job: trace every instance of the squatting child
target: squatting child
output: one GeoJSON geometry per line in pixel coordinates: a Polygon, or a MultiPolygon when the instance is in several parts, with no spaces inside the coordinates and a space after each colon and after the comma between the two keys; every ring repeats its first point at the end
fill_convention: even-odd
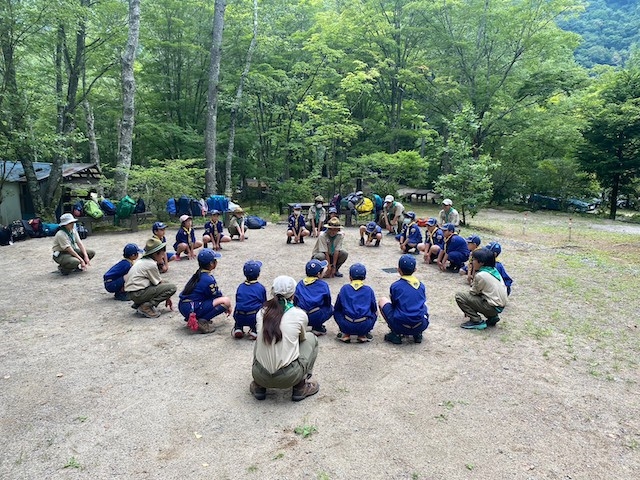
{"type": "Polygon", "coordinates": [[[418,252],[417,246],[422,243],[422,234],[420,228],[416,222],[416,214],[411,211],[405,214],[408,220],[408,223],[404,225],[401,233],[396,238],[399,242],[400,250],[405,253],[418,252]]]}
{"type": "Polygon", "coordinates": [[[341,342],[349,343],[352,336],[356,336],[358,343],[368,342],[372,340],[371,332],[376,322],[378,309],[374,292],[369,286],[364,284],[366,276],[366,267],[360,263],[356,263],[351,266],[349,271],[350,283],[342,286],[336,299],[334,307],[334,318],[340,330],[337,337],[341,342]]]}
{"type": "Polygon", "coordinates": [[[418,244],[418,250],[424,253],[424,259],[425,263],[430,264],[436,261],[440,252],[444,247],[444,235],[442,231],[438,226],[436,218],[428,218],[425,234],[425,242],[418,244]]]}
{"type": "Polygon", "coordinates": [[[183,252],[186,254],[188,259],[195,259],[197,255],[196,250],[203,246],[202,242],[196,240],[195,232],[191,225],[193,221],[191,216],[185,214],[180,217],[181,226],[176,235],[176,241],[174,245],[174,249],[176,253],[175,260],[180,260],[180,256],[183,252]]]}
{"type": "Polygon", "coordinates": [[[124,289],[125,281],[125,277],[129,272],[133,264],[139,257],[139,253],[144,253],[136,244],[130,243],[125,245],[123,252],[123,256],[124,258],[114,265],[104,274],[103,279],[105,289],[109,292],[114,294],[114,300],[127,301],[130,300],[124,289]]]}
{"type": "MultiPolygon", "coordinates": [[[[163,243],[167,243],[165,235],[167,225],[162,222],[155,222],[152,227],[152,238],[155,238],[159,240],[163,243]]],[[[163,252],[163,257],[158,264],[158,268],[162,274],[168,272],[168,263],[176,258],[174,252],[166,252],[166,248],[163,252]]]]}
{"type": "Polygon", "coordinates": [[[472,282],[474,273],[473,266],[473,260],[471,254],[480,246],[481,242],[481,238],[476,235],[470,235],[466,240],[468,249],[470,252],[469,258],[467,263],[462,266],[459,271],[460,275],[466,276],[469,286],[472,282]]]}
{"type": "Polygon", "coordinates": [[[304,243],[304,237],[309,235],[309,231],[306,229],[306,225],[304,217],[301,213],[302,208],[300,204],[294,204],[293,213],[289,216],[287,234],[287,244],[291,244],[293,239],[293,243],[304,243]]]}
{"type": "Polygon", "coordinates": [[[248,326],[249,330],[248,335],[251,340],[257,339],[256,322],[256,317],[257,313],[267,301],[266,289],[258,280],[262,263],[258,261],[251,260],[244,263],[243,270],[246,280],[238,286],[236,293],[236,303],[233,316],[235,323],[232,332],[232,336],[239,339],[244,337],[244,328],[248,326]]]}
{"type": "Polygon", "coordinates": [[[324,324],[333,314],[333,309],[330,289],[328,285],[322,278],[325,270],[328,264],[326,260],[311,259],[306,265],[306,277],[299,282],[296,287],[294,297],[294,305],[300,308],[306,312],[308,317],[308,323],[311,328],[312,333],[318,336],[326,334],[326,328],[324,324]]]}
{"type": "Polygon", "coordinates": [[[500,274],[504,282],[507,289],[507,295],[510,295],[511,291],[511,287],[513,283],[513,280],[506,271],[502,263],[498,261],[498,257],[501,252],[501,245],[497,242],[490,242],[486,247],[494,253],[495,261],[496,259],[495,267],[500,274]]]}
{"type": "Polygon", "coordinates": [[[359,229],[360,235],[360,246],[370,246],[379,247],[382,237],[382,229],[375,221],[371,221],[366,225],[361,225],[359,229]]]}
{"type": "Polygon", "coordinates": [[[210,213],[210,221],[206,222],[204,226],[203,239],[203,244],[204,248],[208,248],[209,241],[212,243],[212,249],[215,251],[222,249],[221,243],[226,243],[231,241],[231,237],[224,234],[223,222],[219,220],[220,214],[220,210],[212,210],[210,213]]]}

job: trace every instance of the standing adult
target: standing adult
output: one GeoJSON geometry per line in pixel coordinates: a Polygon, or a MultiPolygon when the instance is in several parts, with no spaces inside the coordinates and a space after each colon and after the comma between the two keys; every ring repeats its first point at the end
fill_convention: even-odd
{"type": "Polygon", "coordinates": [[[52,247],[53,253],[53,259],[58,265],[59,272],[63,275],[67,275],[72,272],[78,270],[86,270],[95,254],[93,250],[86,249],[75,226],[77,219],[70,213],[65,213],[60,218],[60,227],[54,237],[54,242],[52,247]]]}
{"type": "Polygon", "coordinates": [[[277,276],[273,283],[272,297],[257,314],[257,328],[258,336],[254,348],[254,357],[252,371],[253,380],[250,386],[250,391],[257,400],[265,400],[267,388],[292,388],[292,401],[299,401],[318,392],[319,383],[311,379],[313,367],[318,354],[318,342],[314,335],[306,335],[308,320],[307,314],[299,308],[294,306],[292,301],[296,286],[295,280],[287,276],[277,276]]]}
{"type": "Polygon", "coordinates": [[[442,209],[439,213],[439,221],[438,223],[441,227],[446,224],[452,224],[456,227],[458,227],[460,222],[459,217],[458,211],[452,207],[452,199],[445,198],[442,202],[442,209]]]}
{"type": "Polygon", "coordinates": [[[379,220],[379,224],[388,231],[387,235],[397,235],[400,231],[404,218],[404,207],[401,203],[396,201],[392,195],[387,195],[384,200],[383,207],[379,220]]]}
{"type": "Polygon", "coordinates": [[[312,254],[312,258],[319,260],[326,260],[328,264],[327,271],[324,278],[343,277],[343,274],[339,270],[348,257],[348,252],[344,251],[343,244],[344,234],[341,230],[342,227],[339,218],[332,218],[326,224],[327,230],[320,233],[316,241],[312,254]]]}

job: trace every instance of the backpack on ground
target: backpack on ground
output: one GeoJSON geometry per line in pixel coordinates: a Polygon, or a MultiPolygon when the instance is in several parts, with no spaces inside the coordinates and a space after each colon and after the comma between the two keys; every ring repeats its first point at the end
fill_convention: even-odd
{"type": "Polygon", "coordinates": [[[27,233],[22,220],[15,220],[9,226],[11,230],[14,242],[17,241],[21,241],[27,239],[28,237],[27,233]]]}
{"type": "Polygon", "coordinates": [[[135,209],[136,203],[132,198],[127,195],[121,199],[116,208],[116,221],[130,218],[133,213],[135,209]]]}
{"type": "Polygon", "coordinates": [[[259,217],[255,216],[247,216],[245,219],[245,225],[246,225],[248,229],[259,229],[263,228],[267,225],[267,221],[259,217]]]}
{"type": "Polygon", "coordinates": [[[107,199],[103,199],[100,203],[100,207],[106,216],[107,215],[115,215],[116,213],[116,207],[111,201],[107,199]]]}
{"type": "Polygon", "coordinates": [[[58,231],[59,225],[60,224],[54,223],[42,223],[41,226],[42,231],[44,236],[55,236],[56,232],[58,231]]]}
{"type": "Polygon", "coordinates": [[[135,206],[134,211],[133,213],[137,214],[140,213],[144,213],[146,210],[146,206],[144,201],[142,198],[138,198],[138,199],[135,206]]]}
{"type": "Polygon", "coordinates": [[[13,239],[12,232],[11,228],[7,226],[0,226],[0,246],[5,246],[10,245],[13,243],[13,239]]]}
{"type": "Polygon", "coordinates": [[[93,200],[87,200],[84,204],[84,209],[86,215],[95,219],[99,219],[104,216],[104,212],[100,208],[97,202],[93,200]]]}
{"type": "Polygon", "coordinates": [[[76,225],[76,229],[78,233],[80,238],[84,240],[85,239],[86,239],[88,235],[88,231],[85,226],[81,223],[77,223],[76,225]]]}
{"type": "Polygon", "coordinates": [[[191,200],[190,198],[190,212],[187,214],[193,217],[198,217],[203,216],[202,206],[201,205],[200,201],[192,198],[191,200]]]}
{"type": "Polygon", "coordinates": [[[356,210],[360,213],[364,214],[367,213],[371,213],[374,209],[374,204],[372,200],[369,198],[365,197],[361,199],[361,201],[357,204],[356,205],[356,210]]]}
{"type": "Polygon", "coordinates": [[[84,208],[82,200],[78,200],[74,205],[72,209],[72,213],[74,217],[78,218],[83,216],[84,214],[84,208]]]}
{"type": "Polygon", "coordinates": [[[32,238],[38,238],[44,236],[42,229],[42,223],[40,218],[38,217],[28,220],[22,220],[23,225],[28,236],[32,238]]]}
{"type": "Polygon", "coordinates": [[[188,215],[192,215],[191,206],[191,199],[185,195],[182,195],[177,201],[177,216],[188,215]]]}
{"type": "Polygon", "coordinates": [[[212,195],[206,200],[207,206],[207,211],[210,212],[214,210],[217,210],[221,212],[225,212],[229,210],[229,202],[228,198],[223,195],[212,195]]]}
{"type": "Polygon", "coordinates": [[[166,210],[169,215],[173,216],[177,215],[177,211],[176,202],[175,198],[169,198],[166,204],[166,210]]]}

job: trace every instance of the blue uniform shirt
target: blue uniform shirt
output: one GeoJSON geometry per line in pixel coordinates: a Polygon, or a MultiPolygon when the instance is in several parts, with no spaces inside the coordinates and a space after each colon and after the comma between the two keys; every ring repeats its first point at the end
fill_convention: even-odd
{"type": "Polygon", "coordinates": [[[189,302],[203,302],[207,300],[211,300],[222,296],[222,294],[213,275],[207,271],[202,271],[199,280],[191,294],[185,295],[181,292],[179,296],[182,303],[184,301],[189,302]]]}
{"type": "Polygon", "coordinates": [[[445,251],[448,255],[454,252],[460,252],[464,258],[464,260],[468,258],[470,254],[466,240],[458,235],[454,233],[445,242],[445,251]]]}
{"type": "Polygon", "coordinates": [[[116,264],[114,265],[104,274],[103,279],[105,283],[107,283],[116,279],[124,277],[129,271],[131,268],[132,262],[126,258],[121,260],[116,264]]]}
{"type": "Polygon", "coordinates": [[[194,229],[192,228],[188,231],[181,227],[178,231],[176,235],[176,241],[174,244],[174,250],[177,250],[178,245],[182,243],[186,243],[187,244],[192,245],[196,242],[195,233],[194,229]]]}
{"type": "Polygon", "coordinates": [[[376,225],[376,227],[373,232],[371,232],[365,231],[366,239],[367,242],[372,242],[377,239],[376,238],[377,234],[382,233],[382,228],[378,225],[376,225]]]}
{"type": "Polygon", "coordinates": [[[425,243],[428,243],[432,245],[436,245],[443,249],[444,245],[444,236],[443,232],[440,228],[436,228],[431,232],[427,229],[425,232],[425,243]]]}
{"type": "Polygon", "coordinates": [[[236,294],[236,304],[234,314],[239,313],[243,315],[255,315],[267,300],[266,290],[264,286],[256,280],[251,281],[246,281],[239,285],[236,294]]]}
{"type": "Polygon", "coordinates": [[[223,234],[223,222],[219,220],[216,223],[209,221],[205,223],[203,235],[208,235],[212,237],[217,233],[220,238],[223,234]]]}
{"type": "Polygon", "coordinates": [[[414,245],[421,243],[423,239],[422,234],[420,228],[416,223],[411,223],[407,228],[406,235],[408,239],[408,243],[414,245]]]}
{"type": "Polygon", "coordinates": [[[392,284],[390,288],[391,303],[394,309],[394,318],[398,321],[403,323],[412,324],[426,322],[428,317],[428,309],[426,303],[426,288],[422,282],[419,282],[418,288],[414,288],[406,279],[402,278],[392,284]]]}
{"type": "Polygon", "coordinates": [[[513,279],[509,276],[501,262],[496,262],[495,267],[498,271],[500,274],[502,278],[507,289],[508,294],[510,294],[511,288],[512,283],[513,285],[513,279]]]}
{"type": "Polygon", "coordinates": [[[353,282],[342,286],[336,300],[334,308],[334,318],[339,327],[341,332],[350,335],[365,335],[373,329],[377,319],[377,305],[374,292],[368,285],[362,285],[362,281],[351,281],[353,282]]]}
{"type": "Polygon", "coordinates": [[[293,214],[289,216],[288,225],[288,230],[292,230],[297,233],[303,228],[306,226],[305,219],[304,221],[304,216],[301,214],[297,216],[293,214]]]}

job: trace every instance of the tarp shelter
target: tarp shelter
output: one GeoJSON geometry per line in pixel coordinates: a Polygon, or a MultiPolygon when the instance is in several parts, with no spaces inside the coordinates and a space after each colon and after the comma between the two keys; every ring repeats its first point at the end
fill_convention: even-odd
{"type": "MultiPolygon", "coordinates": [[[[0,161],[0,223],[7,224],[14,220],[34,218],[35,214],[31,197],[28,190],[26,177],[21,162],[0,161]]],[[[84,186],[88,189],[97,185],[102,176],[100,169],[95,163],[90,164],[84,163],[69,163],[62,166],[63,186],[84,186]]],[[[34,169],[41,189],[45,187],[48,178],[51,172],[52,164],[41,162],[34,162],[34,169]]]]}

